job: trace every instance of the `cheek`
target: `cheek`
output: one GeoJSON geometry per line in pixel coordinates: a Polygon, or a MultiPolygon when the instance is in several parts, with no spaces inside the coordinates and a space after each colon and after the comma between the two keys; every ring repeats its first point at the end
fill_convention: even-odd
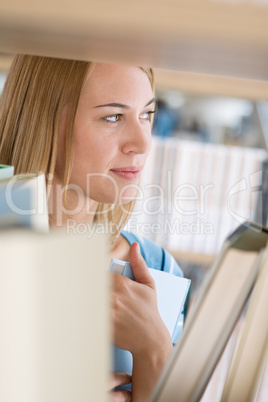
{"type": "Polygon", "coordinates": [[[114,189],[114,185],[110,179],[105,178],[106,174],[109,169],[109,162],[113,157],[113,148],[109,142],[103,138],[103,136],[95,130],[90,130],[76,131],[74,139],[74,156],[73,167],[70,181],[74,184],[78,185],[82,190],[86,194],[91,198],[97,200],[98,195],[102,198],[103,189],[106,189],[106,194],[111,194],[113,199],[115,193],[114,189]]]}
{"type": "Polygon", "coordinates": [[[97,156],[101,154],[102,146],[101,136],[99,135],[97,131],[93,129],[89,126],[83,125],[76,125],[74,132],[74,165],[79,164],[81,165],[86,164],[90,168],[91,166],[95,166],[97,160],[98,160],[97,156]]]}
{"type": "Polygon", "coordinates": [[[150,152],[152,143],[152,138],[151,127],[148,135],[148,142],[147,155],[146,155],[147,157],[150,152]]]}
{"type": "Polygon", "coordinates": [[[75,159],[86,162],[90,165],[95,166],[103,165],[104,161],[109,161],[109,155],[112,155],[115,148],[114,140],[103,128],[98,122],[90,122],[86,120],[80,119],[80,123],[75,125],[74,134],[74,145],[75,159]]]}

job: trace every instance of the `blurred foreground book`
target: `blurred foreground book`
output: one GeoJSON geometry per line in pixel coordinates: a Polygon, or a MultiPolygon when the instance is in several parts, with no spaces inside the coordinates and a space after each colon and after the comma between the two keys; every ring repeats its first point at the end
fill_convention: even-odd
{"type": "Polygon", "coordinates": [[[62,233],[41,234],[28,230],[0,231],[0,252],[1,256],[0,277],[0,402],[76,402],[106,402],[109,364],[109,329],[107,273],[104,268],[107,264],[106,255],[108,243],[103,235],[93,235],[90,239],[77,235],[73,236],[62,233]]]}

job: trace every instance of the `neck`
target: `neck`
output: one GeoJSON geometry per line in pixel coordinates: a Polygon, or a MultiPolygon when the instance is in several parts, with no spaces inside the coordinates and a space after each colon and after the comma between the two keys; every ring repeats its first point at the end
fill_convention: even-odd
{"type": "Polygon", "coordinates": [[[98,206],[98,202],[95,201],[86,196],[82,191],[77,191],[73,189],[69,189],[64,193],[64,186],[57,176],[54,176],[52,184],[50,189],[48,201],[48,205],[50,221],[50,225],[57,228],[64,227],[70,223],[74,224],[85,223],[91,225],[93,224],[94,216],[98,206]]]}

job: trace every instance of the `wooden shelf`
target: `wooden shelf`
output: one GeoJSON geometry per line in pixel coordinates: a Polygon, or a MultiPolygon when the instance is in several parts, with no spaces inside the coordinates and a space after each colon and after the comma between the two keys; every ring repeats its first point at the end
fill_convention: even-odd
{"type": "MultiPolygon", "coordinates": [[[[264,81],[227,77],[215,76],[203,74],[166,70],[158,69],[154,69],[156,86],[157,89],[171,89],[195,95],[222,96],[235,97],[254,100],[268,99],[268,81],[264,81]]],[[[13,56],[9,54],[0,54],[0,72],[7,72],[12,62],[13,56]]]]}
{"type": "Polygon", "coordinates": [[[268,99],[268,81],[264,81],[248,79],[237,78],[217,76],[202,74],[167,70],[155,69],[155,75],[156,87],[159,89],[171,89],[180,91],[186,93],[197,95],[224,96],[241,98],[255,100],[268,99]]]}
{"type": "Polygon", "coordinates": [[[2,72],[6,73],[9,68],[11,64],[13,57],[12,55],[6,54],[1,54],[0,52],[0,73],[2,72]]]}
{"type": "Polygon", "coordinates": [[[193,264],[200,264],[211,265],[214,260],[216,256],[214,255],[202,254],[186,252],[179,251],[169,250],[169,252],[176,260],[181,261],[186,261],[193,264]]]}
{"type": "Polygon", "coordinates": [[[11,0],[0,3],[0,51],[10,53],[19,52],[60,57],[148,65],[159,68],[206,74],[261,80],[268,80],[268,8],[241,2],[228,3],[204,0],[138,0],[134,2],[102,0],[91,1],[79,0],[71,4],[61,0],[49,0],[43,2],[11,0]]]}

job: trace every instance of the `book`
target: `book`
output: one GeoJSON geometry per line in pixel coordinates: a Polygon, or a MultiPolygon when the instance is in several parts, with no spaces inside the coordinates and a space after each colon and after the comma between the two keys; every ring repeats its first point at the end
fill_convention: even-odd
{"type": "Polygon", "coordinates": [[[261,170],[262,174],[260,189],[259,190],[256,211],[256,218],[255,216],[256,221],[266,226],[268,225],[268,159],[266,159],[262,162],[262,166],[261,170]]]}
{"type": "Polygon", "coordinates": [[[30,227],[34,230],[45,232],[49,232],[49,226],[48,211],[46,193],[46,184],[44,174],[19,174],[5,180],[0,181],[0,227],[4,228],[20,226],[30,227]]]}
{"type": "MultiPolygon", "coordinates": [[[[160,271],[149,267],[149,272],[155,281],[157,296],[157,301],[159,313],[169,332],[173,340],[175,337],[178,325],[183,325],[180,321],[181,315],[185,301],[190,285],[190,280],[185,278],[179,277],[166,272],[160,271]]],[[[132,357],[130,352],[116,348],[114,350],[114,365],[113,370],[115,371],[132,372],[132,357]]],[[[128,262],[112,259],[110,265],[109,270],[112,272],[123,275],[133,280],[135,280],[130,263],[128,262]]]]}
{"type": "Polygon", "coordinates": [[[268,248],[266,248],[263,257],[259,274],[250,299],[250,303],[246,313],[243,331],[237,352],[230,368],[222,395],[222,402],[234,402],[239,400],[244,401],[253,401],[258,392],[263,374],[268,361],[268,325],[267,316],[268,294],[268,248]]]}
{"type": "Polygon", "coordinates": [[[184,329],[171,357],[164,370],[151,398],[151,402],[170,402],[199,401],[234,328],[245,306],[251,291],[255,283],[262,261],[262,255],[261,250],[267,246],[268,230],[260,225],[250,222],[246,222],[237,228],[226,240],[219,255],[214,262],[187,317],[184,329]]]}
{"type": "Polygon", "coordinates": [[[199,402],[220,401],[229,368],[234,355],[235,355],[237,346],[242,332],[244,319],[244,312],[243,312],[230,337],[222,355],[221,356],[213,373],[199,402]]]}
{"type": "Polygon", "coordinates": [[[266,366],[264,370],[263,376],[261,380],[260,386],[258,391],[257,398],[253,401],[256,402],[266,402],[268,399],[268,362],[267,360],[266,366]]]}
{"type": "Polygon", "coordinates": [[[0,402],[70,402],[107,401],[110,358],[109,342],[110,338],[108,285],[109,279],[104,267],[108,265],[108,240],[104,235],[92,234],[89,240],[88,236],[67,234],[58,230],[48,234],[38,233],[25,228],[0,232],[0,251],[1,255],[0,278],[0,402]]]}
{"type": "Polygon", "coordinates": [[[12,177],[14,174],[14,166],[7,165],[1,164],[0,165],[0,180],[6,179],[12,177]]]}

